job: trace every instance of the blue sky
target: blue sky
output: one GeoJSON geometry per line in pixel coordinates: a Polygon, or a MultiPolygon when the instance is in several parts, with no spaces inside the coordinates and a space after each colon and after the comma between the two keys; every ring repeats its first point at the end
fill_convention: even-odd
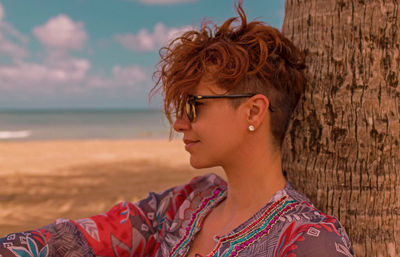
{"type": "MultiPolygon", "coordinates": [[[[231,16],[237,16],[234,9],[233,0],[35,0],[0,0],[0,109],[54,108],[58,109],[73,108],[159,108],[161,98],[155,98],[149,105],[148,94],[154,83],[151,77],[158,59],[158,49],[174,35],[200,23],[205,17],[219,24],[231,16]]],[[[244,8],[250,20],[257,18],[275,27],[280,28],[283,20],[284,10],[284,0],[244,0],[244,8]]]]}

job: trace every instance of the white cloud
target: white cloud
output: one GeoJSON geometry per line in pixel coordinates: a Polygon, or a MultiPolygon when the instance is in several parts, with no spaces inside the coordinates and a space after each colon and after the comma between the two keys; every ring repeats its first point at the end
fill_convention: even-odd
{"type": "Polygon", "coordinates": [[[46,46],[51,48],[78,50],[83,48],[84,44],[88,37],[84,27],[83,23],[79,22],[75,22],[70,18],[63,14],[61,14],[48,20],[44,25],[37,27],[33,28],[33,34],[38,38],[40,42],[46,46]]]}
{"type": "Polygon", "coordinates": [[[11,88],[16,88],[14,87],[22,88],[39,86],[43,87],[50,86],[55,86],[59,84],[78,83],[84,81],[88,72],[90,69],[90,62],[85,59],[70,58],[59,62],[56,66],[51,63],[42,64],[23,62],[19,62],[13,65],[4,66],[0,66],[0,82],[2,87],[11,88]]]}
{"type": "Polygon", "coordinates": [[[170,4],[187,3],[194,2],[197,0],[137,0],[140,2],[145,4],[154,5],[166,5],[170,4]]]}
{"type": "Polygon", "coordinates": [[[0,32],[8,34],[14,37],[18,40],[23,43],[27,43],[29,41],[28,38],[16,30],[10,25],[7,23],[3,21],[5,14],[3,6],[2,6],[0,2],[0,32]]]}
{"type": "Polygon", "coordinates": [[[18,41],[25,44],[29,42],[29,38],[26,36],[22,34],[11,26],[12,25],[0,21],[0,30],[9,35],[13,37],[18,41]]]}
{"type": "Polygon", "coordinates": [[[73,22],[70,18],[64,15],[60,15],[51,19],[44,26],[36,27],[33,31],[40,41],[47,47],[46,56],[40,63],[28,62],[22,59],[28,55],[26,47],[29,38],[19,32],[10,25],[2,20],[4,16],[4,10],[0,3],[0,54],[6,54],[12,57],[11,63],[0,66],[0,89],[11,89],[15,90],[31,88],[39,88],[44,90],[52,87],[56,87],[61,84],[68,86],[72,84],[82,83],[87,78],[91,65],[88,59],[72,57],[68,55],[68,50],[73,49],[80,49],[83,45],[87,37],[82,24],[73,22]]]}
{"type": "Polygon", "coordinates": [[[3,20],[4,14],[4,10],[0,2],[0,20],[3,20]]]}
{"type": "Polygon", "coordinates": [[[26,56],[28,54],[27,53],[24,47],[20,46],[19,45],[12,42],[6,38],[0,33],[0,53],[3,53],[8,55],[12,57],[13,58],[20,59],[26,56]]]}
{"type": "Polygon", "coordinates": [[[184,26],[176,28],[168,28],[162,23],[156,24],[152,33],[145,29],[140,30],[137,34],[119,34],[114,36],[115,40],[121,44],[125,48],[129,50],[136,51],[148,52],[152,51],[157,50],[161,47],[166,45],[170,41],[184,32],[193,28],[189,26],[184,26]]]}
{"type": "MultiPolygon", "coordinates": [[[[34,57],[41,56],[40,61],[29,61],[25,58],[28,54],[29,38],[18,31],[10,24],[4,21],[5,13],[2,5],[0,3],[0,58],[5,61],[0,62],[0,106],[18,106],[18,103],[27,104],[46,105],[48,101],[53,102],[55,107],[63,99],[66,106],[70,103],[80,102],[83,106],[88,98],[94,103],[98,102],[97,97],[102,97],[108,99],[116,99],[114,105],[121,104],[118,99],[135,99],[139,102],[146,102],[145,92],[151,84],[151,73],[145,68],[138,66],[124,66],[116,65],[107,74],[92,73],[90,59],[71,56],[70,51],[83,49],[88,36],[82,23],[74,21],[66,15],[61,14],[48,20],[45,24],[34,28],[32,32],[44,46],[44,52],[37,53],[34,57]],[[12,58],[4,59],[5,55],[12,58]]],[[[159,26],[154,33],[148,33],[151,42],[157,46],[165,33],[171,33],[171,31],[159,26]]],[[[108,104],[105,100],[104,106],[108,104]]]]}
{"type": "MultiPolygon", "coordinates": [[[[148,69],[138,66],[114,66],[111,71],[111,75],[90,73],[90,63],[84,59],[70,59],[64,63],[57,66],[52,66],[49,61],[44,64],[22,62],[11,66],[0,66],[0,92],[7,92],[14,100],[8,104],[14,105],[19,101],[31,101],[36,105],[47,104],[47,100],[42,100],[49,96],[49,101],[57,104],[55,99],[64,99],[64,104],[70,104],[77,101],[84,105],[83,99],[87,99],[101,106],[107,106],[108,102],[103,102],[99,103],[99,97],[102,99],[130,99],[134,102],[124,102],[128,105],[132,104],[146,106],[148,99],[148,93],[152,86],[151,76],[148,69]]],[[[116,102],[113,104],[121,104],[121,102],[116,102]]]]}
{"type": "Polygon", "coordinates": [[[0,3],[0,54],[5,54],[9,56],[14,59],[21,59],[27,56],[27,52],[24,45],[29,41],[27,37],[23,35],[12,27],[12,26],[5,22],[4,19],[5,14],[3,6],[0,3]]]}
{"type": "Polygon", "coordinates": [[[136,66],[130,66],[124,67],[118,66],[114,66],[112,70],[112,73],[115,80],[118,84],[122,84],[125,83],[126,85],[130,85],[132,86],[136,84],[145,80],[146,79],[146,75],[145,71],[141,68],[136,66]]]}
{"type": "Polygon", "coordinates": [[[143,67],[135,66],[121,66],[117,65],[112,68],[112,76],[107,78],[107,77],[96,75],[89,77],[86,83],[88,87],[101,88],[129,87],[136,87],[140,84],[151,78],[147,71],[143,67]]]}

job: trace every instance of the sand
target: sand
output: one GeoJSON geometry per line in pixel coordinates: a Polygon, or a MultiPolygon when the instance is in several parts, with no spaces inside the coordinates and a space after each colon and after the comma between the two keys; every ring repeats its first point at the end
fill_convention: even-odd
{"type": "Polygon", "coordinates": [[[88,217],[105,212],[118,202],[125,201],[135,202],[143,198],[151,191],[158,192],[179,184],[187,183],[192,177],[210,172],[222,175],[222,170],[218,168],[196,170],[189,166],[189,155],[184,149],[183,143],[179,140],[170,141],[164,140],[95,140],[90,141],[51,141],[29,142],[0,142],[0,237],[9,233],[25,231],[37,228],[53,222],[58,218],[75,219],[88,217]]]}

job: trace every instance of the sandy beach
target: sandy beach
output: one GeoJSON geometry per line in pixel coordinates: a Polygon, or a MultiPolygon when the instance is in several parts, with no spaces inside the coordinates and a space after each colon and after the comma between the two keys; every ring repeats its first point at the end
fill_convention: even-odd
{"type": "Polygon", "coordinates": [[[186,183],[194,176],[212,172],[222,175],[221,169],[217,168],[198,170],[191,168],[189,164],[189,155],[184,149],[182,141],[178,140],[93,140],[83,141],[45,141],[23,142],[0,142],[0,179],[1,183],[0,192],[0,237],[9,233],[29,230],[37,228],[53,222],[58,218],[73,219],[83,218],[108,211],[116,202],[127,201],[135,202],[146,196],[149,191],[159,192],[175,185],[186,183]]]}

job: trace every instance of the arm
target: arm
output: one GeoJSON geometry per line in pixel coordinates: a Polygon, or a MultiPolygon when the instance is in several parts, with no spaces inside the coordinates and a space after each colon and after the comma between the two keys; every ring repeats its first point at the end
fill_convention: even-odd
{"type": "Polygon", "coordinates": [[[0,257],[13,257],[17,256],[26,257],[48,257],[71,256],[75,257],[88,256],[153,256],[158,250],[165,234],[166,225],[172,221],[181,205],[193,191],[196,186],[202,188],[210,184],[225,183],[214,175],[210,175],[202,177],[194,178],[189,184],[173,188],[158,194],[150,193],[146,199],[134,204],[125,202],[116,205],[107,213],[76,221],[59,219],[54,223],[37,230],[20,233],[16,233],[0,239],[0,257]]]}
{"type": "Polygon", "coordinates": [[[36,256],[41,257],[48,256],[49,249],[48,242],[47,244],[50,234],[46,231],[42,229],[41,230],[22,232],[24,233],[17,233],[11,234],[5,237],[0,239],[0,256],[4,257],[27,256],[36,256]]]}
{"type": "Polygon", "coordinates": [[[159,194],[150,193],[147,198],[135,204],[129,203],[121,203],[116,205],[107,213],[75,221],[59,219],[54,223],[37,230],[11,234],[5,237],[0,239],[0,257],[11,257],[19,256],[24,257],[77,256],[121,256],[130,255],[145,256],[156,249],[158,244],[157,237],[161,229],[163,220],[170,208],[172,200],[172,189],[159,194]]]}
{"type": "Polygon", "coordinates": [[[109,211],[106,214],[98,215],[85,219],[78,220],[73,222],[79,229],[82,233],[90,247],[96,255],[105,256],[143,256],[150,255],[158,249],[159,245],[159,238],[165,216],[171,205],[172,199],[172,195],[170,189],[160,194],[150,193],[147,198],[135,204],[125,202],[116,205],[109,211]]]}

